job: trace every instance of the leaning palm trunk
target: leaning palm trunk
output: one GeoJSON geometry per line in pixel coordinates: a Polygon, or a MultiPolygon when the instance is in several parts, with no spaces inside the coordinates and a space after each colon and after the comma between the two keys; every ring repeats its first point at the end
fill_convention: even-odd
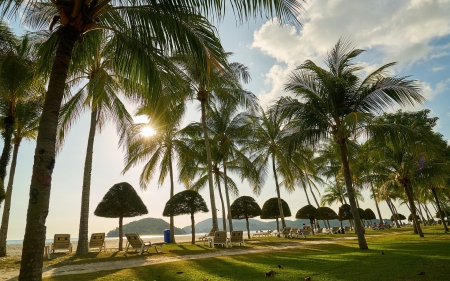
{"type": "MultiPolygon", "coordinates": [[[[313,191],[311,183],[309,178],[307,174],[306,173],[306,177],[308,184],[309,188],[317,207],[319,208],[320,206],[316,197],[313,191]]],[[[327,228],[331,228],[330,227],[328,222],[328,227],[327,226],[327,222],[326,220],[322,220],[324,224],[325,227],[327,228]]],[[[318,221],[317,220],[318,228],[320,228],[318,221]]]]}
{"type": "Polygon", "coordinates": [[[201,103],[201,113],[202,125],[205,142],[205,146],[207,157],[208,179],[209,188],[210,194],[210,199],[212,218],[212,226],[214,230],[218,230],[217,208],[216,208],[214,192],[212,173],[212,160],[208,134],[206,122],[206,108],[205,104],[207,99],[207,91],[201,90],[198,94],[198,98],[201,103]]]}
{"type": "Polygon", "coordinates": [[[373,196],[374,200],[377,210],[377,212],[379,216],[379,220],[382,221],[382,217],[378,203],[377,199],[376,198],[375,190],[374,189],[372,181],[370,184],[371,185],[371,189],[373,196]]]}
{"type": "MultiPolygon", "coordinates": [[[[170,191],[170,197],[171,199],[174,195],[174,186],[172,160],[172,148],[170,148],[169,153],[169,173],[171,186],[170,191]]],[[[174,216],[172,214],[170,217],[170,243],[176,243],[175,238],[174,216]]]]}
{"type": "Polygon", "coordinates": [[[26,281],[42,280],[43,257],[46,234],[46,228],[45,224],[49,209],[49,205],[51,185],[51,179],[55,163],[55,154],[56,138],[59,114],[72,52],[76,41],[80,33],[76,28],[69,25],[62,27],[59,31],[60,37],[53,64],[38,131],[32,176],[31,180],[25,233],[24,237],[19,280],[26,281]]]}
{"type": "MultiPolygon", "coordinates": [[[[282,227],[285,228],[286,226],[284,215],[281,198],[280,193],[280,188],[278,182],[278,181],[275,164],[275,157],[276,156],[272,155],[272,165],[274,176],[275,181],[276,185],[276,189],[278,201],[279,211],[282,224],[282,227]]],[[[277,222],[277,229],[278,227],[278,220],[277,222]]],[[[278,230],[279,232],[279,229],[278,230]]]]}
{"type": "Polygon", "coordinates": [[[224,157],[223,161],[224,177],[224,184],[226,199],[228,216],[229,226],[230,236],[233,229],[232,219],[231,208],[230,203],[228,186],[227,177],[226,161],[224,157]]]}
{"type": "Polygon", "coordinates": [[[413,191],[409,184],[407,182],[403,182],[402,184],[403,186],[409,202],[409,205],[413,221],[414,225],[414,233],[419,234],[420,237],[424,237],[424,235],[419,224],[417,217],[416,209],[413,197],[413,191]]]}
{"type": "Polygon", "coordinates": [[[219,173],[216,174],[217,181],[217,185],[219,193],[219,197],[221,202],[222,211],[222,215],[223,231],[226,231],[226,219],[225,206],[224,202],[221,188],[220,181],[219,173]]]}
{"type": "MultiPolygon", "coordinates": [[[[2,183],[6,182],[5,181],[6,175],[6,170],[9,163],[11,153],[12,145],[11,140],[14,132],[15,126],[15,121],[13,116],[6,116],[3,121],[4,123],[4,130],[2,134],[4,141],[4,145],[1,157],[0,158],[0,179],[2,183]]],[[[0,205],[6,196],[4,188],[4,184],[0,185],[0,205]]],[[[1,252],[0,255],[1,257],[1,252]]]]}
{"type": "Polygon", "coordinates": [[[96,130],[98,109],[96,107],[91,110],[90,130],[89,131],[87,147],[85,159],[82,193],[81,202],[80,221],[79,228],[78,243],[76,253],[77,255],[81,255],[89,253],[88,240],[88,234],[89,212],[90,187],[91,183],[91,177],[93,157],[93,150],[96,130]]]}
{"type": "Polygon", "coordinates": [[[17,161],[17,157],[20,143],[15,143],[14,145],[11,165],[8,184],[6,192],[6,198],[4,203],[4,207],[1,226],[0,231],[0,257],[3,257],[7,255],[6,248],[6,242],[9,222],[9,218],[11,205],[11,198],[13,186],[15,172],[17,161]]]}
{"type": "MultiPolygon", "coordinates": [[[[446,232],[449,232],[449,230],[446,223],[444,219],[444,215],[441,209],[439,200],[438,199],[435,188],[433,187],[431,188],[437,207],[439,216],[443,224],[444,228],[446,232]]],[[[5,204],[5,209],[6,207],[6,202],[5,204]]]]}
{"type": "Polygon", "coordinates": [[[348,198],[350,203],[352,213],[355,224],[355,230],[357,234],[358,238],[359,248],[362,249],[369,249],[363,232],[363,228],[359,214],[356,204],[355,196],[355,192],[352,183],[346,147],[346,140],[341,140],[338,142],[339,146],[342,164],[342,168],[345,181],[347,189],[348,198]]]}

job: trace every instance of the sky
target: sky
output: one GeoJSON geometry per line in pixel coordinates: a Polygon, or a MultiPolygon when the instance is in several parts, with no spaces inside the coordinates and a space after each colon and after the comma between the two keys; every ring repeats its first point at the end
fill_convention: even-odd
{"type": "MultiPolygon", "coordinates": [[[[237,23],[231,11],[227,11],[227,18],[217,26],[225,51],[234,52],[231,60],[248,65],[253,80],[244,87],[257,95],[263,108],[269,106],[274,99],[288,94],[282,90],[288,74],[308,58],[321,66],[327,53],[341,37],[351,40],[355,47],[366,50],[356,61],[363,65],[367,74],[385,63],[398,62],[391,70],[391,74],[420,81],[427,103],[406,110],[430,109],[430,115],[439,119],[435,130],[441,133],[446,140],[450,140],[450,37],[450,0],[379,0],[375,1],[343,0],[308,0],[304,5],[305,10],[300,19],[302,27],[287,25],[280,26],[276,20],[255,19],[241,25],[237,23]]],[[[107,232],[118,226],[118,219],[95,217],[93,211],[106,193],[114,184],[125,181],[130,183],[136,190],[149,210],[149,215],[124,219],[124,223],[147,217],[169,219],[162,216],[164,206],[169,198],[169,182],[158,188],[155,179],[145,191],[139,188],[139,177],[142,167],[136,167],[122,175],[124,152],[118,145],[118,138],[113,125],[109,123],[95,138],[91,187],[89,232],[107,232]]],[[[47,218],[47,238],[51,238],[56,233],[70,233],[74,239],[78,234],[83,170],[89,126],[88,113],[78,121],[69,133],[63,150],[57,157],[53,175],[49,214],[47,218]]],[[[23,142],[20,148],[13,192],[8,240],[23,240],[35,142],[23,142]]],[[[303,191],[298,189],[291,193],[281,190],[281,197],[288,203],[293,214],[307,203],[303,191]]],[[[276,196],[273,176],[269,175],[262,192],[255,200],[261,205],[268,199],[276,196]]],[[[185,123],[201,120],[197,102],[191,102],[185,123]]],[[[190,226],[190,219],[187,215],[175,217],[175,226],[180,227],[190,226]]],[[[254,196],[248,187],[248,183],[237,181],[241,195],[254,196]]],[[[360,202],[362,208],[371,208],[375,211],[375,204],[369,198],[369,194],[364,191],[365,202],[360,202]]],[[[198,213],[195,218],[197,222],[211,217],[211,213],[198,213]]],[[[381,207],[383,219],[391,216],[384,201],[381,207]]],[[[208,190],[199,192],[210,207],[208,190]]],[[[400,213],[408,215],[407,207],[396,205],[400,213]]],[[[219,211],[217,216],[221,217],[221,204],[216,194],[216,205],[219,211]]],[[[175,192],[183,191],[183,187],[176,183],[175,192]]],[[[333,210],[337,211],[337,205],[332,205],[333,210]]],[[[3,213],[3,203],[0,211],[3,213]]],[[[389,110],[395,111],[398,107],[389,110]]]]}

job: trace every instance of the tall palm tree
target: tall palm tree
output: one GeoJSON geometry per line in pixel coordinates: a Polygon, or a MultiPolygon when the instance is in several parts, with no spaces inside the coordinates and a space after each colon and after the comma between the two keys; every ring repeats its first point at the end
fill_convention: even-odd
{"type": "MultiPolygon", "coordinates": [[[[14,44],[9,44],[10,48],[4,49],[0,57],[0,101],[6,105],[2,119],[2,137],[4,141],[4,145],[0,159],[0,182],[3,183],[5,181],[6,171],[11,155],[12,145],[12,137],[15,130],[16,109],[18,102],[25,99],[31,95],[35,95],[37,89],[43,86],[42,82],[36,74],[36,65],[34,57],[33,42],[26,35],[14,44]]],[[[4,193],[3,184],[1,184],[0,191],[0,204],[4,198],[4,193]]]]}
{"type": "Polygon", "coordinates": [[[274,177],[280,216],[283,229],[286,225],[282,205],[280,190],[281,182],[283,182],[285,188],[289,191],[294,191],[290,162],[288,157],[288,147],[284,141],[287,134],[285,127],[286,120],[281,115],[277,104],[266,112],[261,108],[257,115],[251,116],[253,120],[251,129],[253,135],[252,140],[248,142],[244,151],[251,154],[251,159],[261,174],[263,180],[267,174],[267,168],[271,166],[274,177]],[[279,180],[278,176],[281,176],[282,181],[279,180]]]}
{"type": "MultiPolygon", "coordinates": [[[[216,54],[217,48],[211,46],[216,42],[209,24],[202,18],[198,16],[199,12],[221,18],[224,14],[226,5],[222,1],[194,0],[156,2],[145,0],[137,2],[125,0],[120,2],[68,0],[62,4],[56,1],[38,0],[29,1],[21,0],[5,0],[0,3],[3,15],[15,16],[21,11],[29,27],[57,26],[58,46],[55,53],[40,125],[37,139],[32,177],[30,187],[30,197],[24,241],[24,251],[22,255],[20,280],[41,280],[43,251],[45,240],[45,221],[49,205],[51,178],[55,161],[55,150],[59,111],[64,93],[64,88],[73,49],[76,43],[92,30],[103,28],[113,30],[123,38],[117,42],[123,46],[130,44],[134,45],[135,55],[128,57],[123,56],[120,48],[116,54],[127,67],[121,68],[143,79],[150,88],[157,84],[156,68],[148,67],[131,67],[143,61],[139,51],[143,48],[148,48],[150,52],[163,49],[169,52],[180,51],[191,52],[198,64],[209,65],[211,54],[216,54]],[[43,9],[48,12],[36,19],[33,13],[43,9]],[[141,75],[143,69],[151,75],[141,75]],[[36,202],[31,205],[31,199],[36,202]]],[[[301,3],[295,0],[242,1],[232,0],[232,6],[239,20],[252,18],[256,15],[276,16],[280,22],[291,22],[298,23],[297,16],[302,10],[301,3]]],[[[219,53],[215,60],[221,61],[219,53]]]]}
{"type": "Polygon", "coordinates": [[[364,50],[355,49],[350,42],[340,39],[335,46],[328,54],[325,62],[329,70],[320,67],[310,60],[306,61],[289,75],[285,90],[294,94],[299,100],[288,97],[281,98],[281,104],[286,113],[293,121],[290,127],[293,132],[292,141],[298,144],[306,140],[313,143],[330,138],[338,144],[342,163],[342,172],[347,190],[353,216],[356,223],[356,229],[360,249],[368,249],[367,243],[364,236],[355,198],[355,191],[352,181],[348,155],[348,140],[359,136],[362,132],[367,132],[374,117],[385,109],[396,104],[402,105],[413,104],[424,101],[417,83],[402,77],[391,77],[387,75],[386,70],[395,63],[383,65],[365,78],[361,79],[358,73],[363,68],[352,61],[364,50]]]}
{"type": "Polygon", "coordinates": [[[427,185],[435,183],[439,183],[439,178],[428,176],[437,168],[432,166],[434,160],[440,152],[439,149],[441,142],[440,136],[433,132],[433,128],[436,124],[437,118],[428,117],[429,109],[416,112],[405,112],[399,111],[393,114],[385,114],[377,119],[377,124],[383,125],[388,124],[404,125],[405,130],[410,130],[417,133],[415,138],[408,137],[402,134],[393,134],[389,136],[385,142],[376,142],[379,153],[378,161],[390,171],[390,177],[385,184],[396,184],[402,187],[407,199],[414,223],[416,233],[422,237],[424,236],[417,218],[417,208],[416,204],[418,188],[422,185],[427,185]]]}
{"type": "MultiPolygon", "coordinates": [[[[246,67],[238,63],[213,64],[206,73],[203,69],[198,67],[198,64],[194,63],[192,56],[182,54],[178,54],[172,58],[179,67],[189,78],[190,86],[196,93],[195,98],[200,102],[201,112],[201,121],[206,154],[208,183],[212,216],[212,227],[218,230],[217,211],[215,203],[213,180],[213,172],[212,157],[210,141],[207,125],[207,110],[210,99],[215,96],[217,99],[225,101],[228,100],[248,108],[254,108],[257,101],[256,97],[252,93],[242,89],[240,83],[240,78],[246,83],[250,77],[246,67]]],[[[228,52],[227,56],[231,55],[228,52]]]]}
{"type": "Polygon", "coordinates": [[[67,132],[85,110],[90,111],[90,123],[86,154],[83,175],[79,232],[76,254],[79,255],[88,253],[88,231],[90,191],[93,157],[94,143],[96,131],[100,131],[108,120],[115,124],[119,135],[124,136],[133,124],[133,119],[120,99],[119,94],[123,95],[129,100],[141,99],[146,96],[138,91],[139,85],[135,86],[136,82],[123,75],[120,70],[117,70],[116,59],[114,54],[115,48],[111,44],[115,45],[115,39],[107,40],[112,36],[103,30],[91,32],[89,37],[83,43],[83,48],[79,44],[75,49],[73,55],[74,61],[69,72],[69,85],[78,86],[78,90],[63,106],[60,113],[60,119],[59,138],[61,145],[67,132]],[[91,56],[86,56],[86,51],[91,56]]]}
{"type": "MultiPolygon", "coordinates": [[[[12,194],[18,153],[21,142],[25,139],[28,140],[35,140],[37,136],[37,130],[42,108],[44,93],[42,95],[25,100],[21,100],[16,104],[15,115],[15,128],[12,141],[14,146],[12,156],[12,160],[9,173],[9,179],[6,192],[6,197],[4,206],[0,232],[0,256],[6,256],[6,244],[9,222],[9,218],[12,198],[12,194]]],[[[2,103],[2,108],[5,109],[5,103],[2,103]]],[[[3,109],[2,112],[6,112],[3,109]]]]}
{"type": "MultiPolygon", "coordinates": [[[[136,124],[133,128],[132,133],[126,144],[127,150],[125,158],[125,166],[122,173],[126,173],[131,168],[144,162],[145,164],[140,176],[140,188],[146,190],[156,171],[160,171],[158,178],[158,187],[162,186],[168,175],[170,182],[170,198],[174,197],[174,164],[181,166],[183,162],[189,161],[192,156],[190,147],[183,138],[179,129],[180,122],[185,110],[184,103],[180,103],[174,107],[167,109],[167,103],[163,102],[158,105],[153,104],[151,107],[143,107],[138,110],[138,114],[149,117],[149,124],[136,124]],[[155,134],[150,136],[142,135],[143,127],[148,126],[155,129],[155,134]],[[172,114],[169,117],[163,113],[168,111],[172,114]]],[[[175,231],[173,215],[170,215],[170,242],[175,244],[175,231]]]]}
{"type": "Polygon", "coordinates": [[[217,143],[219,155],[218,155],[222,162],[224,187],[225,191],[228,216],[230,229],[230,234],[233,230],[231,211],[231,206],[229,197],[228,176],[228,170],[236,172],[241,175],[242,180],[247,179],[254,190],[259,187],[259,179],[256,170],[249,159],[242,153],[239,146],[244,145],[249,141],[251,133],[248,129],[249,119],[246,112],[239,112],[239,108],[231,100],[223,101],[215,99],[216,102],[211,102],[208,114],[207,125],[213,139],[217,143]]]}

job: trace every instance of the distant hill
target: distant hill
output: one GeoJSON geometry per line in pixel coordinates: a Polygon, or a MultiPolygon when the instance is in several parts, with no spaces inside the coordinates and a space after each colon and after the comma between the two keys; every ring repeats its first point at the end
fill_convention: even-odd
{"type": "MultiPolygon", "coordinates": [[[[134,221],[127,224],[123,225],[123,233],[136,232],[142,235],[162,235],[164,230],[170,228],[170,224],[162,219],[152,218],[145,218],[140,220],[134,221]]],[[[112,230],[107,233],[107,237],[119,237],[119,231],[118,227],[112,230]]],[[[175,234],[186,234],[186,232],[182,229],[175,227],[175,234]]]]}
{"type": "MultiPolygon", "coordinates": [[[[253,219],[249,219],[249,226],[251,231],[262,230],[276,230],[276,220],[264,221],[253,219]]],[[[210,231],[212,224],[212,219],[207,219],[197,223],[195,226],[196,233],[207,233],[210,231]]],[[[301,227],[303,224],[310,225],[309,220],[303,219],[297,219],[295,220],[286,220],[286,225],[292,227],[301,227]]],[[[246,230],[246,223],[245,219],[239,220],[233,220],[233,230],[246,230]]],[[[330,220],[329,222],[331,227],[336,226],[340,226],[340,222],[337,220],[330,220]]],[[[182,228],[187,233],[191,233],[191,225],[182,228]]],[[[219,228],[222,229],[222,218],[218,218],[219,228]]],[[[319,220],[320,227],[325,227],[325,226],[322,220],[319,220]]],[[[344,226],[350,225],[347,219],[343,223],[344,226]]],[[[380,220],[376,219],[371,221],[376,223],[378,224],[379,221],[380,220]]],[[[228,219],[227,221],[227,229],[229,229],[228,219]]],[[[282,227],[280,219],[279,221],[280,228],[282,227]]],[[[385,220],[389,223],[391,223],[390,220],[385,220]]]]}
{"type": "MultiPolygon", "coordinates": [[[[260,230],[276,230],[276,220],[262,221],[254,219],[249,219],[249,226],[251,231],[260,230]]],[[[195,226],[196,233],[208,233],[211,228],[212,224],[212,219],[207,219],[197,223],[195,226]]],[[[286,225],[293,227],[301,227],[303,223],[307,225],[310,224],[309,220],[301,219],[294,220],[286,220],[286,225]]],[[[233,230],[246,230],[246,223],[245,219],[239,220],[233,220],[233,230]]],[[[331,226],[337,226],[341,224],[336,220],[333,221],[329,221],[331,226]]],[[[191,233],[191,226],[182,227],[186,233],[191,233]]],[[[222,218],[218,218],[219,226],[220,230],[222,227],[222,218]]],[[[319,221],[320,226],[324,228],[323,222],[319,221]]],[[[281,220],[279,220],[280,227],[281,229],[281,220]]],[[[227,222],[227,228],[229,227],[228,220],[227,222]]],[[[344,221],[344,226],[346,223],[344,221]]]]}

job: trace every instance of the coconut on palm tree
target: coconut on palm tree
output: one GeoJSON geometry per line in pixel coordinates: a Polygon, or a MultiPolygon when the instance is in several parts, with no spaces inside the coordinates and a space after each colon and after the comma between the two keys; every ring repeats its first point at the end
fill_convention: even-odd
{"type": "MultiPolygon", "coordinates": [[[[291,139],[294,144],[300,145],[304,142],[317,143],[321,140],[331,139],[338,144],[342,166],[342,172],[356,226],[356,230],[360,249],[368,249],[367,243],[363,233],[356,202],[355,193],[349,162],[348,147],[349,140],[355,139],[364,132],[368,132],[371,123],[378,114],[393,105],[413,105],[424,101],[420,88],[416,82],[405,77],[393,77],[388,75],[387,69],[395,63],[383,65],[363,79],[359,73],[363,68],[354,63],[354,59],[364,51],[357,49],[348,41],[340,39],[328,54],[325,63],[328,69],[323,68],[308,59],[289,75],[285,88],[286,91],[292,93],[297,99],[289,97],[281,98],[280,103],[285,113],[292,121],[289,127],[292,132],[291,139]]],[[[371,131],[381,133],[383,128],[376,126],[377,131],[371,131]]]]}

